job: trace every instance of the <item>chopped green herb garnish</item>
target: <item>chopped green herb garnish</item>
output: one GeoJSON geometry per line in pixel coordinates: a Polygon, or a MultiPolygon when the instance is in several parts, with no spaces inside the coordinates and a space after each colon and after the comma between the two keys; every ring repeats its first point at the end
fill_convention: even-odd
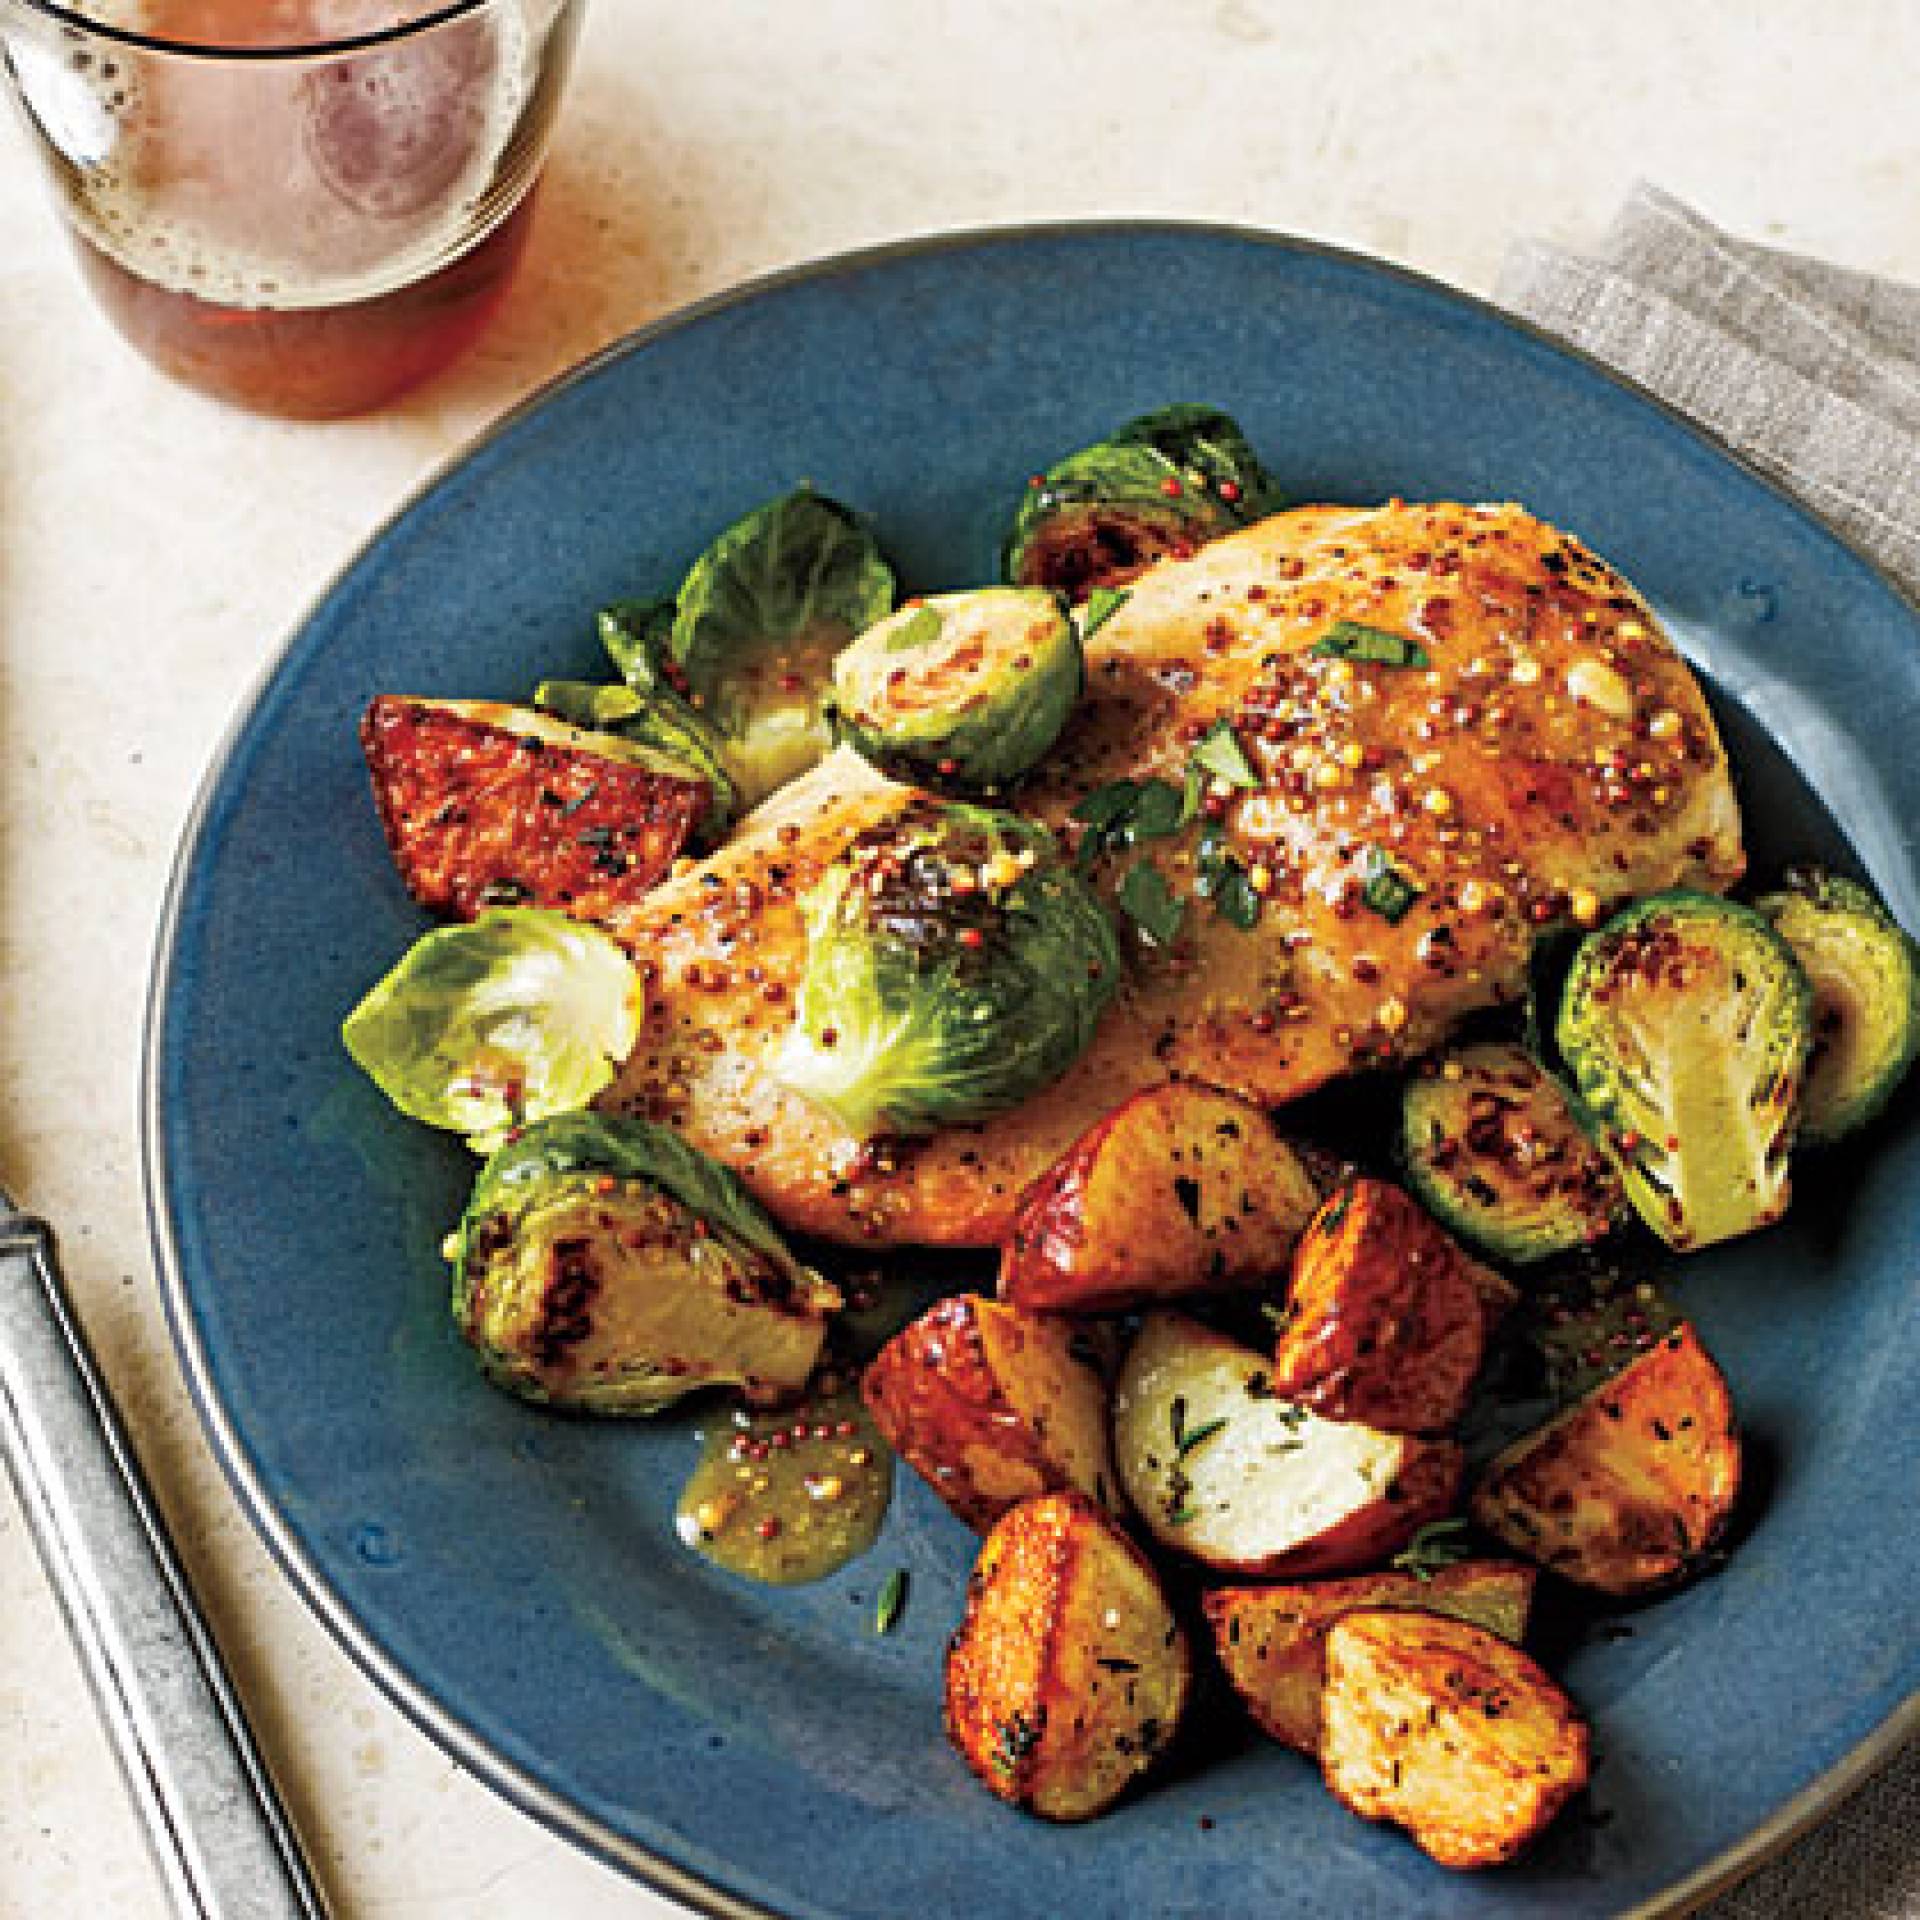
{"type": "Polygon", "coordinates": [[[1120,825],[1129,845],[1145,839],[1166,838],[1177,832],[1182,824],[1183,802],[1181,791],[1165,780],[1153,778],[1141,783],[1133,811],[1120,825]]]}
{"type": "Polygon", "coordinates": [[[1128,870],[1120,884],[1117,897],[1120,906],[1158,947],[1170,946],[1179,933],[1184,916],[1185,902],[1172,893],[1163,875],[1150,862],[1141,862],[1128,870]]]}
{"type": "Polygon", "coordinates": [[[1237,788],[1254,789],[1261,783],[1229,721],[1221,719],[1215,722],[1191,753],[1190,765],[1237,788]]]}
{"type": "Polygon", "coordinates": [[[942,630],[942,616],[936,608],[923,605],[912,612],[886,640],[885,651],[890,654],[912,650],[932,643],[938,639],[942,630]]]}
{"type": "Polygon", "coordinates": [[[1199,815],[1205,795],[1207,777],[1204,771],[1190,762],[1185,774],[1180,815],[1178,825],[1183,828],[1199,815]]]}
{"type": "Polygon", "coordinates": [[[1037,1747],[1043,1734],[1048,1710],[1043,1706],[1035,1709],[1031,1716],[1017,1710],[998,1726],[996,1742],[990,1761],[997,1770],[1011,1775],[1037,1747]]]}
{"type": "Polygon", "coordinates": [[[1423,894],[1423,889],[1397,868],[1385,850],[1377,846],[1368,846],[1363,857],[1361,898],[1364,905],[1391,924],[1398,924],[1423,894]]]}
{"type": "Polygon", "coordinates": [[[1339,621],[1309,650],[1313,656],[1337,658],[1397,668],[1425,668],[1430,665],[1429,655],[1421,645],[1404,635],[1358,622],[1339,621]]]}
{"type": "Polygon", "coordinates": [[[1176,1527],[1188,1525],[1198,1517],[1198,1509],[1182,1504],[1168,1511],[1167,1517],[1168,1525],[1176,1527]]]}
{"type": "Polygon", "coordinates": [[[1222,1430],[1228,1423],[1227,1417],[1221,1416],[1192,1429],[1177,1437],[1176,1460],[1184,1459],[1199,1447],[1222,1430]]]}
{"type": "Polygon", "coordinates": [[[1259,922],[1262,902],[1241,862],[1229,850],[1225,835],[1217,828],[1210,828],[1202,837],[1196,854],[1196,891],[1213,902],[1215,910],[1241,931],[1251,931],[1259,922]]]}
{"type": "Polygon", "coordinates": [[[1465,1537],[1469,1523],[1461,1517],[1436,1521],[1421,1527],[1407,1547],[1390,1561],[1393,1568],[1410,1574],[1422,1581],[1430,1580],[1435,1572],[1470,1558],[1471,1548],[1465,1537]]]}
{"type": "Polygon", "coordinates": [[[1090,638],[1127,603],[1131,596],[1130,590],[1096,587],[1088,596],[1082,612],[1079,636],[1083,642],[1090,638]]]}
{"type": "Polygon", "coordinates": [[[1119,779],[1095,788],[1080,801],[1071,812],[1074,819],[1097,831],[1104,831],[1129,815],[1137,802],[1140,789],[1138,783],[1129,779],[1119,779]]]}
{"type": "Polygon", "coordinates": [[[876,1605],[873,1626],[874,1632],[879,1635],[888,1634],[898,1622],[904,1611],[910,1587],[910,1573],[905,1567],[899,1567],[890,1573],[879,1594],[876,1605]]]}
{"type": "Polygon", "coordinates": [[[1258,923],[1261,912],[1261,901],[1243,868],[1234,860],[1223,875],[1215,893],[1216,910],[1240,931],[1252,931],[1258,923]]]}

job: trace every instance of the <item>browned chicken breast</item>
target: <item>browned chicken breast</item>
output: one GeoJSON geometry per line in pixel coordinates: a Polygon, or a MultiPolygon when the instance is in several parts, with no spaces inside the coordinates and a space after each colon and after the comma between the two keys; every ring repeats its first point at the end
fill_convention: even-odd
{"type": "MultiPolygon", "coordinates": [[[[1677,884],[1723,890],[1743,871],[1739,823],[1724,754],[1696,681],[1634,591],[1576,542],[1517,508],[1395,503],[1378,509],[1310,508],[1287,512],[1146,573],[1090,643],[1085,704],[1019,805],[1070,838],[1084,796],[1119,777],[1183,780],[1194,747],[1218,721],[1230,722],[1258,785],[1216,785],[1208,805],[1261,908],[1251,931],[1192,897],[1177,937],[1162,949],[1121,920],[1131,950],[1128,977],[1086,1055],[1055,1085],[1011,1114],[909,1144],[863,1142],[773,1082],[766,1066],[788,1027],[806,950],[798,900],[857,833],[899,811],[910,795],[844,750],[772,800],[697,870],[622,908],[612,923],[647,972],[652,1003],[644,1036],[607,1102],[670,1123],[729,1165],[787,1227],[849,1242],[986,1245],[1005,1236],[1019,1192],[1098,1117],[1144,1086],[1191,1077],[1275,1106],[1345,1073],[1425,1051],[1467,1012],[1519,995],[1530,941],[1553,924],[1594,922],[1616,902],[1677,884]]],[[[1153,858],[1177,896],[1195,894],[1196,831],[1124,855],[1153,858]]]]}

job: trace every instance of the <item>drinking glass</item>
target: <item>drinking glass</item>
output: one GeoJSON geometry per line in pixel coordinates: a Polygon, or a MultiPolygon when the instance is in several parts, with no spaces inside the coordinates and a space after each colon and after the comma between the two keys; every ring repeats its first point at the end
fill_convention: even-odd
{"type": "Polygon", "coordinates": [[[498,302],[521,251],[584,0],[464,0],[430,6],[374,0],[0,0],[0,56],[95,297],[121,333],[163,371],[219,398],[259,411],[300,418],[340,417],[378,406],[443,367],[475,337],[498,302]]]}

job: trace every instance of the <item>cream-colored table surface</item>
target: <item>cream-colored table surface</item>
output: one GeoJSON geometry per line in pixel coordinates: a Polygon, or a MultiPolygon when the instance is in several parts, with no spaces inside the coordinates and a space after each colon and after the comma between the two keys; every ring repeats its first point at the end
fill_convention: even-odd
{"type": "MultiPolygon", "coordinates": [[[[204,763],[261,665],[318,589],[415,483],[507,404],[599,343],[691,299],[773,266],[923,230],[1067,215],[1159,213],[1253,223],[1336,239],[1485,290],[1514,236],[1591,237],[1637,175],[1650,175],[1750,235],[1920,279],[1920,150],[1913,138],[1920,13],[1907,0],[1617,1],[1603,9],[1463,0],[814,0],[807,5],[596,0],[526,270],[496,329],[465,366],[399,410],[371,422],[316,428],[255,422],[169,387],[119,346],[85,302],[14,127],[0,127],[0,1156],[8,1181],[59,1223],[80,1307],[343,1917],[647,1916],[671,1910],[559,1843],[463,1775],[404,1723],[310,1620],[252,1536],[208,1455],[179,1380],[153,1287],[140,1189],[135,1084],[148,955],[173,846],[204,763]]],[[[162,1908],[94,1715],[16,1511],[0,1503],[0,1915],[155,1918],[162,1908]]]]}

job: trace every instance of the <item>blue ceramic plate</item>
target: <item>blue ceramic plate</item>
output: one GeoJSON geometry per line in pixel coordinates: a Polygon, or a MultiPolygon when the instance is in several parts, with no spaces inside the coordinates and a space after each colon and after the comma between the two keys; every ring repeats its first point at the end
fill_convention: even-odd
{"type": "Polygon", "coordinates": [[[1468,299],[1376,263],[1268,237],[1190,228],[1111,226],[991,235],[873,253],[752,288],[650,331],[573,375],[490,435],[371,542],[291,641],[215,767],[181,860],[154,986],[146,1095],[151,1208],[179,1349],[216,1445],[257,1524],[311,1604],[384,1688],[469,1768],[567,1835],[711,1912],[821,1916],[1518,1915],[1670,1910],[1808,1820],[1909,1724],[1917,1681],[1920,1341],[1910,1287],[1920,1249],[1920,1105],[1910,1094],[1859,1151],[1808,1169],[1785,1227],[1687,1263],[1683,1293],[1736,1389],[1760,1486],[1758,1522],[1726,1570],[1571,1652],[1563,1673],[1599,1730],[1594,1800],[1513,1871],[1456,1878],[1335,1806],[1295,1755],[1252,1741],[1079,1830],[1015,1816],[969,1780],[939,1731],[940,1647],[959,1612],[971,1538],[912,1483],[872,1557],[817,1587],[776,1593],[733,1582],[675,1546],[670,1505],[696,1448],[690,1425],[605,1426],[538,1415],[485,1386],[449,1326],[439,1248],[471,1170],[458,1146],[404,1123],[350,1067],[335,1038],[341,1016],[422,928],[388,867],[354,733],[377,691],[517,696],[542,674],[593,671],[592,608],[661,587],[735,514],[804,478],[865,509],[913,588],[982,581],[1027,471],[1133,413],[1176,398],[1208,398],[1239,416],[1293,498],[1514,497],[1584,537],[1652,595],[1712,682],[1741,776],[1757,872],[1809,853],[1862,865],[1910,925],[1920,922],[1920,631],[1895,591],[1825,530],[1660,407],[1468,299]],[[912,1604],[891,1637],[871,1632],[875,1588],[895,1565],[912,1569],[912,1604]]]}

